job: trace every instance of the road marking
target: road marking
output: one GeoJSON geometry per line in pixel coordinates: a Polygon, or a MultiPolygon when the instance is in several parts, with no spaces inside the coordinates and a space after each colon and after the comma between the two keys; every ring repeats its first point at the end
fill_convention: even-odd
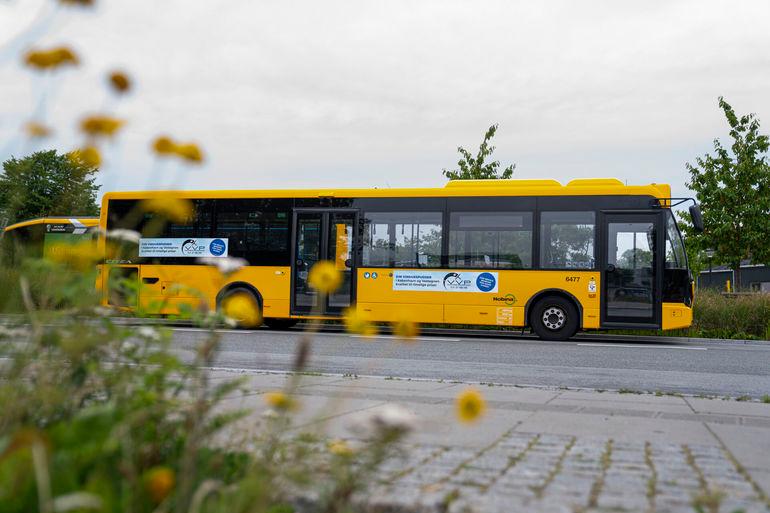
{"type": "MultiPolygon", "coordinates": [[[[414,341],[447,341],[458,342],[462,340],[459,338],[452,338],[430,337],[415,337],[408,339],[414,341]]],[[[400,340],[400,338],[392,335],[377,335],[373,336],[357,335],[348,335],[352,338],[377,339],[396,340],[400,340]]]]}
{"type": "Polygon", "coordinates": [[[577,343],[578,346],[599,347],[622,348],[646,348],[669,349],[694,350],[698,350],[705,351],[709,348],[701,347],[677,346],[663,345],[636,345],[614,344],[586,343],[577,343]]]}
{"type": "MultiPolygon", "coordinates": [[[[216,329],[214,331],[218,333],[246,334],[250,334],[255,333],[255,331],[243,330],[216,329]]],[[[193,328],[177,327],[173,327],[172,330],[175,331],[201,332],[209,332],[209,329],[201,328],[193,328]]]]}

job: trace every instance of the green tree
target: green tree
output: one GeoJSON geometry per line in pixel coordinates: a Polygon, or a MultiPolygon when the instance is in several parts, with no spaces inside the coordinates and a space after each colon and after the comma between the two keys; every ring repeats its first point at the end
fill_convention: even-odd
{"type": "Polygon", "coordinates": [[[686,223],[687,241],[694,250],[715,249],[714,264],[727,264],[735,271],[735,290],[741,290],[740,260],[750,259],[755,263],[770,264],[770,169],[767,154],[770,143],[768,136],[759,134],[760,124],[754,113],[738,117],[730,105],[720,96],[718,105],[723,111],[729,125],[732,144],[726,149],[717,138],[714,142],[714,155],[708,154],[696,159],[696,164],[686,163],[690,176],[690,182],[686,185],[695,192],[702,209],[705,229],[702,234],[695,233],[686,223]]]}
{"type": "Polygon", "coordinates": [[[95,184],[97,169],[67,154],[57,154],[56,150],[39,151],[22,159],[11,158],[3,163],[3,171],[0,175],[0,223],[10,224],[27,219],[52,215],[96,215],[99,211],[96,199],[99,186],[95,184]]]}
{"type": "Polygon", "coordinates": [[[500,161],[495,161],[487,162],[487,159],[491,156],[495,149],[490,143],[497,130],[498,124],[491,125],[486,133],[475,158],[469,151],[462,147],[456,148],[462,157],[458,162],[459,169],[455,170],[443,170],[443,175],[452,180],[496,179],[507,179],[511,178],[516,165],[514,164],[508,166],[499,174],[500,161]]]}

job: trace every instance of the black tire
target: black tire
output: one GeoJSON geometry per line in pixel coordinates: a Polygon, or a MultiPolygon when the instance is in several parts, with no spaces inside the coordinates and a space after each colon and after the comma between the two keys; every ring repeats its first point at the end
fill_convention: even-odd
{"type": "Polygon", "coordinates": [[[560,296],[547,296],[536,303],[530,310],[529,321],[534,332],[543,340],[565,341],[576,333],[579,326],[578,310],[572,301],[560,296]]]}
{"type": "Polygon", "coordinates": [[[287,330],[293,327],[298,323],[298,319],[274,318],[265,318],[263,323],[270,328],[276,330],[287,330]]]}
{"type": "MultiPolygon", "coordinates": [[[[262,305],[258,297],[250,290],[244,287],[234,287],[221,294],[218,299],[218,310],[222,311],[222,306],[229,297],[242,294],[247,295],[252,298],[257,307],[260,320],[262,317],[262,305]]],[[[234,318],[236,322],[235,329],[251,329],[258,328],[259,324],[255,325],[251,323],[244,323],[234,318]]]]}

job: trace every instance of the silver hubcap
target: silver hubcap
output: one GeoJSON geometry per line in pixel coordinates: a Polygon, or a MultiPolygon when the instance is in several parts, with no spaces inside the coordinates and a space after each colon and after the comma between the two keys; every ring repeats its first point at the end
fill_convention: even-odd
{"type": "Polygon", "coordinates": [[[561,308],[552,306],[545,310],[542,318],[544,326],[550,330],[556,331],[562,328],[566,321],[566,314],[561,308]]]}

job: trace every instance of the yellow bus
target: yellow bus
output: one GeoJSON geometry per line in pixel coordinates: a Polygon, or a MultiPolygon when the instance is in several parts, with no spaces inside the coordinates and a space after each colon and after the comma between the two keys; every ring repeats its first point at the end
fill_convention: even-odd
{"type": "Polygon", "coordinates": [[[18,263],[25,258],[46,258],[51,257],[53,252],[59,251],[66,247],[86,241],[93,242],[96,251],[96,233],[99,223],[99,217],[67,216],[69,217],[49,217],[33,219],[13,224],[4,228],[2,240],[2,258],[4,263],[12,265],[18,263]]]}
{"type": "MultiPolygon", "coordinates": [[[[204,302],[213,309],[232,293],[253,294],[268,327],[287,327],[314,314],[335,319],[351,306],[372,321],[394,321],[407,314],[416,323],[529,327],[543,339],[565,340],[581,329],[675,329],[691,325],[693,288],[682,238],[671,208],[689,199],[672,198],[668,184],[628,186],[615,179],[580,179],[563,185],[553,180],[507,180],[451,181],[441,188],[329,190],[118,192],[104,194],[101,213],[102,234],[117,229],[143,232],[156,216],[150,211],[137,216],[138,202],[150,199],[184,198],[193,204],[193,214],[181,222],[168,222],[159,233],[144,234],[133,250],[118,260],[107,257],[102,275],[105,303],[113,302],[105,287],[112,276],[131,276],[141,280],[140,303],[146,308],[156,304],[157,314],[176,314],[182,304],[204,302]],[[344,276],[343,286],[317,304],[320,298],[308,284],[309,269],[321,260],[331,260],[344,276]],[[199,257],[230,257],[244,258],[249,264],[221,282],[215,268],[199,257]]],[[[698,206],[690,208],[696,225],[701,224],[698,206]]]]}

